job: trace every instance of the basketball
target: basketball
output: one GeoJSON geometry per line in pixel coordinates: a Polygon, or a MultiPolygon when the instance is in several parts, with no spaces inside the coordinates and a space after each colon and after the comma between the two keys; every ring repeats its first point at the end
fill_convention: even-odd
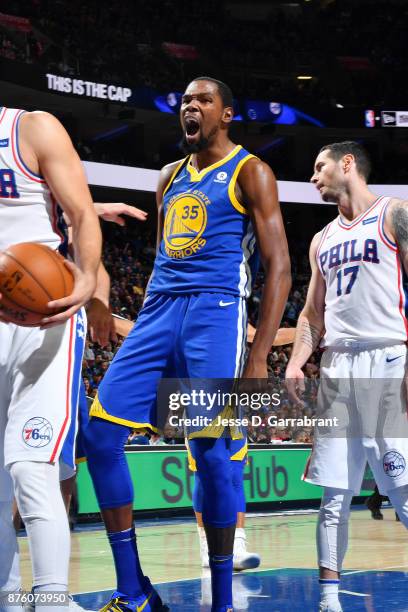
{"type": "Polygon", "coordinates": [[[58,253],[47,246],[35,243],[20,243],[9,247],[0,254],[0,313],[2,317],[15,324],[25,326],[37,326],[44,317],[56,313],[47,307],[48,302],[66,297],[72,293],[74,282],[73,275],[64,263],[64,258],[58,253]]]}

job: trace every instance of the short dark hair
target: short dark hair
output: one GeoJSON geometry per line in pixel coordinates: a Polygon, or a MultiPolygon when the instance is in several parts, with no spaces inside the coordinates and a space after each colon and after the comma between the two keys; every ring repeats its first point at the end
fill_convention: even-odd
{"type": "Polygon", "coordinates": [[[322,147],[319,152],[320,153],[326,150],[329,151],[330,157],[337,161],[341,159],[344,155],[351,154],[354,156],[358,173],[367,181],[371,171],[371,162],[367,151],[362,145],[354,141],[344,141],[329,144],[322,147]]]}
{"type": "Polygon", "coordinates": [[[198,81],[208,81],[213,83],[217,85],[218,92],[222,100],[224,107],[233,107],[233,94],[231,89],[228,85],[221,81],[211,77],[206,76],[202,76],[194,79],[193,78],[193,82],[198,81]]]}

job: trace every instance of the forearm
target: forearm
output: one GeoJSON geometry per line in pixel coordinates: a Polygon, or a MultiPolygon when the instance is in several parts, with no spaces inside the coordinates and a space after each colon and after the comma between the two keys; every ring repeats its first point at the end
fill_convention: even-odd
{"type": "Polygon", "coordinates": [[[84,274],[96,277],[101,257],[102,238],[99,223],[96,215],[93,210],[87,208],[78,212],[78,215],[71,215],[72,229],[72,239],[74,251],[75,262],[84,274]]]}
{"type": "Polygon", "coordinates": [[[93,202],[94,208],[97,215],[100,216],[103,214],[104,210],[104,204],[102,203],[97,202],[93,202]]]}
{"type": "Polygon", "coordinates": [[[281,321],[288,297],[291,285],[291,277],[290,270],[286,267],[278,268],[271,266],[270,270],[267,274],[260,305],[259,319],[256,332],[248,359],[266,360],[268,354],[271,348],[281,321]]]}
{"type": "Polygon", "coordinates": [[[125,337],[130,333],[134,326],[134,322],[121,317],[116,315],[112,315],[113,317],[113,323],[115,332],[119,335],[125,337]]]}
{"type": "Polygon", "coordinates": [[[109,309],[110,287],[110,278],[102,262],[100,262],[97,273],[96,289],[91,299],[96,299],[100,301],[109,309]]]}
{"type": "Polygon", "coordinates": [[[307,361],[311,354],[315,351],[319,344],[324,328],[324,322],[319,318],[308,315],[304,312],[302,312],[299,317],[296,329],[295,341],[291,357],[289,362],[291,366],[302,368],[307,361]]]}

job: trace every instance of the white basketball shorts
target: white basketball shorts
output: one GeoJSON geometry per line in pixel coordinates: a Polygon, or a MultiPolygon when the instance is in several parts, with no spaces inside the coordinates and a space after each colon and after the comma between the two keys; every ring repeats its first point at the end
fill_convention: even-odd
{"type": "MultiPolygon", "coordinates": [[[[26,460],[31,461],[53,462],[57,461],[70,428],[76,428],[75,424],[83,354],[86,332],[86,315],[82,309],[65,324],[48,329],[20,327],[13,324],[0,323],[0,466],[10,466],[13,462],[26,460]]],[[[74,447],[70,456],[70,461],[74,466],[74,447]]]]}
{"type": "Polygon", "coordinates": [[[349,490],[359,494],[367,461],[370,466],[381,493],[386,495],[389,490],[408,484],[408,431],[407,402],[404,383],[407,355],[406,344],[377,347],[351,342],[342,347],[329,348],[324,352],[321,363],[321,378],[317,406],[318,416],[327,419],[337,418],[337,425],[316,427],[313,449],[303,476],[304,480],[321,486],[349,490]]]}

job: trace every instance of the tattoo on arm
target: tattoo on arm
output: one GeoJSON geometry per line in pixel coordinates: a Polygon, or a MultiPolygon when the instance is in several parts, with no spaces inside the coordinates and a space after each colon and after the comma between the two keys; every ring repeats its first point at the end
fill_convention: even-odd
{"type": "Polygon", "coordinates": [[[402,255],[406,255],[408,252],[408,209],[403,205],[396,205],[392,212],[392,222],[395,233],[396,240],[402,255]]]}
{"type": "Polygon", "coordinates": [[[301,332],[300,337],[301,342],[309,346],[312,352],[317,348],[321,335],[321,330],[313,325],[306,321],[302,321],[300,331],[301,332]]]}

